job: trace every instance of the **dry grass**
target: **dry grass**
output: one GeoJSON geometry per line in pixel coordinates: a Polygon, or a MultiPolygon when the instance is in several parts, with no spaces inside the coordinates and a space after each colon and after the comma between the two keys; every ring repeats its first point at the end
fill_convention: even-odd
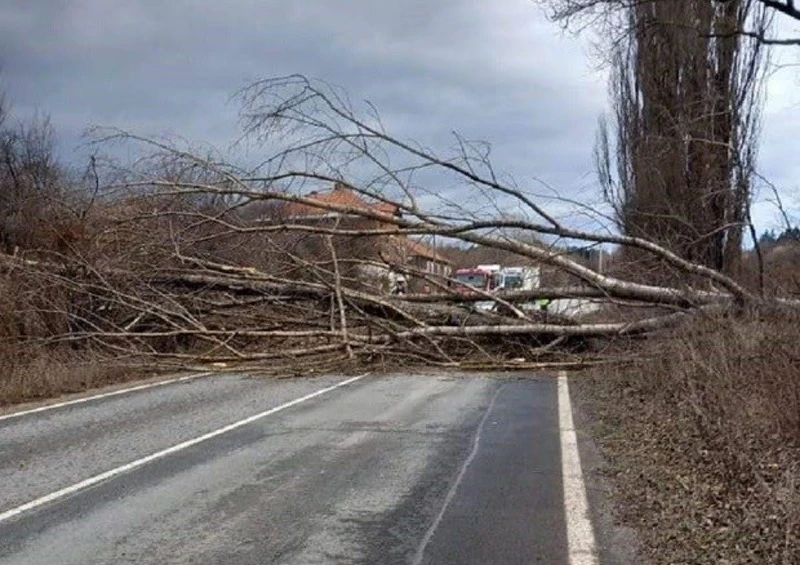
{"type": "Polygon", "coordinates": [[[116,360],[105,358],[88,348],[76,349],[65,346],[44,345],[50,336],[68,332],[67,313],[68,295],[56,285],[43,284],[38,280],[15,273],[0,278],[0,406],[52,397],[143,377],[144,370],[116,360]]]}
{"type": "Polygon", "coordinates": [[[0,406],[41,399],[56,397],[63,394],[78,392],[110,384],[138,379],[144,377],[144,371],[128,365],[99,358],[86,351],[78,353],[67,350],[45,349],[35,350],[29,347],[0,345],[0,406]]]}
{"type": "Polygon", "coordinates": [[[741,319],[705,319],[665,337],[651,340],[638,350],[642,356],[623,367],[599,370],[576,381],[577,400],[594,423],[594,433],[609,463],[623,522],[639,529],[654,563],[723,563],[800,564],[800,395],[800,319],[783,314],[741,319]]]}

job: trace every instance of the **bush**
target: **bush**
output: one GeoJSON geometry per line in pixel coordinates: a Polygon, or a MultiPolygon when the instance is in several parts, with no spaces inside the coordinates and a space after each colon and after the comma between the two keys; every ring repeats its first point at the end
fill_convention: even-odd
{"type": "Polygon", "coordinates": [[[143,377],[142,372],[131,367],[94,357],[86,351],[82,351],[78,354],[67,349],[36,349],[25,346],[0,344],[0,367],[4,368],[0,376],[0,406],[16,403],[54,397],[68,393],[78,392],[112,383],[127,381],[143,377]]]}
{"type": "Polygon", "coordinates": [[[797,316],[784,314],[758,317],[702,319],[667,336],[650,339],[629,364],[609,372],[608,368],[577,381],[578,399],[595,422],[599,444],[611,463],[620,498],[621,518],[641,531],[655,563],[797,563],[797,549],[800,545],[800,330],[797,316]]]}

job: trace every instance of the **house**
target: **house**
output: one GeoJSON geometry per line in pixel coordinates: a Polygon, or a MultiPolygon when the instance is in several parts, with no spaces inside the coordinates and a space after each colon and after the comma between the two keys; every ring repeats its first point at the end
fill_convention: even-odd
{"type": "MultiPolygon", "coordinates": [[[[335,235],[337,254],[339,258],[357,265],[357,274],[362,281],[386,291],[390,288],[397,272],[406,272],[408,285],[411,291],[431,291],[431,284],[425,281],[426,277],[448,278],[452,269],[450,261],[430,247],[421,242],[403,235],[392,234],[335,235]]],[[[312,192],[305,197],[324,206],[333,206],[336,210],[299,202],[290,202],[284,205],[280,215],[283,222],[355,231],[388,231],[396,227],[393,222],[359,214],[359,212],[371,212],[390,217],[401,217],[401,209],[394,203],[376,200],[371,201],[343,183],[336,183],[332,190],[312,192]]],[[[322,260],[325,254],[324,249],[318,249],[316,253],[322,260]]]]}
{"type": "Polygon", "coordinates": [[[410,291],[415,292],[429,292],[433,290],[431,280],[439,280],[443,285],[452,273],[452,264],[448,259],[429,246],[417,240],[404,236],[393,236],[387,237],[383,243],[384,255],[384,261],[408,270],[413,273],[419,273],[416,277],[412,275],[410,279],[410,291]]]}
{"type": "Polygon", "coordinates": [[[287,202],[282,211],[283,220],[308,223],[337,225],[345,229],[368,229],[391,228],[393,224],[358,214],[359,211],[372,212],[389,216],[400,216],[399,207],[393,203],[379,201],[371,202],[343,183],[335,183],[334,188],[328,191],[315,191],[305,196],[309,199],[313,200],[321,205],[349,209],[347,210],[332,210],[300,202],[287,202]]]}
{"type": "Polygon", "coordinates": [[[407,252],[406,256],[408,264],[421,271],[434,275],[445,277],[449,277],[452,272],[452,266],[449,260],[434,249],[426,245],[421,242],[406,238],[405,241],[407,252]]]}

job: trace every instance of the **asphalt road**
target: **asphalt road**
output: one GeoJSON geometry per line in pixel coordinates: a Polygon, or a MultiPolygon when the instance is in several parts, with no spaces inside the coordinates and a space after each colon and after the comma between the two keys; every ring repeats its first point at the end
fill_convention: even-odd
{"type": "Polygon", "coordinates": [[[563,564],[569,563],[559,438],[559,417],[556,380],[436,376],[370,376],[351,382],[335,377],[298,380],[272,380],[233,375],[208,377],[0,420],[0,563],[33,565],[114,563],[275,564],[563,564]]]}

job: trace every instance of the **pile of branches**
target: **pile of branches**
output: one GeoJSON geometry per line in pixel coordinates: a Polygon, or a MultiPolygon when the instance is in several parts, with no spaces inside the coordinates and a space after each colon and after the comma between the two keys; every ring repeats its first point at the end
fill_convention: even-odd
{"type": "MultiPolygon", "coordinates": [[[[97,143],[136,143],[144,157],[123,171],[117,166],[98,192],[100,197],[59,252],[36,250],[0,255],[3,285],[23,289],[5,324],[6,338],[46,346],[90,347],[115,354],[194,363],[290,363],[309,369],[355,362],[405,364],[412,362],[450,366],[529,366],[534,362],[573,362],[609,339],[628,339],[686,322],[712,311],[737,312],[769,302],[728,277],[644,239],[572,229],[548,213],[528,190],[497,180],[484,146],[459,139],[456,155],[444,157],[388,134],[375,114],[359,115],[339,92],[295,76],[258,82],[240,93],[244,133],[273,154],[248,170],[162,142],[118,131],[97,131],[97,143]],[[510,253],[524,261],[563,273],[568,284],[525,291],[464,295],[452,278],[431,275],[373,252],[378,240],[430,236],[510,253]],[[633,249],[680,275],[680,285],[652,285],[594,269],[564,252],[563,240],[590,246],[607,245],[633,249]],[[433,172],[458,183],[464,202],[484,198],[500,210],[505,203],[523,212],[492,217],[441,198],[431,206],[432,195],[412,186],[413,175],[433,172]],[[523,307],[541,298],[594,300],[604,304],[591,321],[557,316],[523,307]],[[390,270],[427,282],[433,293],[394,295],[364,279],[368,268],[390,270]],[[345,183],[355,195],[379,205],[369,207],[315,198],[308,188],[345,183]],[[331,221],[309,224],[284,213],[292,206],[316,210],[331,221]],[[474,306],[489,299],[496,305],[489,311],[474,306]]],[[[797,306],[785,300],[780,307],[797,306]]]]}

